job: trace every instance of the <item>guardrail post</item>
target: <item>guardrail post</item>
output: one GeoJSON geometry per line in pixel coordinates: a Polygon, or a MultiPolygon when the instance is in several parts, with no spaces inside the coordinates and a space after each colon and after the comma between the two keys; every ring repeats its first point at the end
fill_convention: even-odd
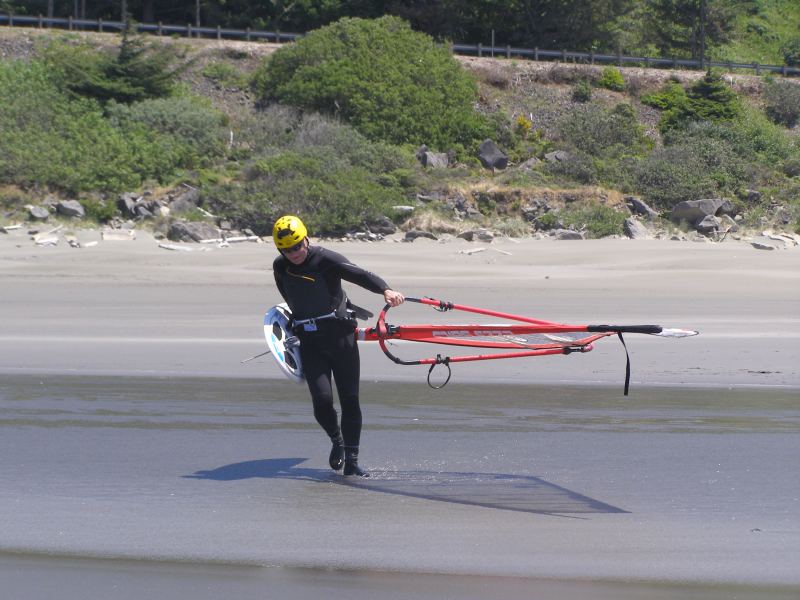
{"type": "Polygon", "coordinates": [[[506,56],[509,60],[511,57],[511,47],[510,45],[506,45],[506,56]]]}
{"type": "Polygon", "coordinates": [[[482,57],[482,45],[480,42],[477,46],[477,53],[478,57],[482,57]]]}
{"type": "Polygon", "coordinates": [[[753,67],[757,76],[760,75],[760,66],[758,63],[754,63],[753,67]]]}
{"type": "Polygon", "coordinates": [[[539,50],[538,47],[535,47],[534,50],[534,60],[538,62],[539,58],[538,53],[539,50]]]}
{"type": "Polygon", "coordinates": [[[9,13],[9,19],[8,24],[9,22],[9,27],[13,27],[13,17],[14,17],[13,13],[9,13]]]}
{"type": "Polygon", "coordinates": [[[68,30],[71,31],[73,30],[73,18],[71,14],[68,18],[68,30]]]}
{"type": "Polygon", "coordinates": [[[787,75],[787,69],[786,65],[782,65],[781,69],[781,73],[785,78],[787,75]]]}
{"type": "Polygon", "coordinates": [[[192,36],[192,27],[191,23],[187,23],[186,32],[186,37],[191,38],[192,36]]]}
{"type": "Polygon", "coordinates": [[[250,27],[247,27],[245,31],[245,38],[247,42],[251,41],[250,27]]]}
{"type": "Polygon", "coordinates": [[[566,50],[564,49],[562,49],[561,54],[561,58],[562,62],[566,62],[566,50]]]}
{"type": "Polygon", "coordinates": [[[590,63],[592,65],[594,65],[595,60],[593,51],[591,51],[589,55],[590,63]]]}
{"type": "Polygon", "coordinates": [[[622,66],[622,56],[620,51],[618,51],[617,56],[617,62],[618,66],[622,66]]]}
{"type": "Polygon", "coordinates": [[[103,20],[99,18],[97,21],[98,23],[98,32],[103,32],[103,20]]]}
{"type": "Polygon", "coordinates": [[[217,40],[221,40],[221,26],[219,25],[217,25],[217,40]]]}
{"type": "Polygon", "coordinates": [[[157,25],[157,34],[158,36],[162,36],[163,34],[163,25],[161,21],[159,21],[157,25]]]}

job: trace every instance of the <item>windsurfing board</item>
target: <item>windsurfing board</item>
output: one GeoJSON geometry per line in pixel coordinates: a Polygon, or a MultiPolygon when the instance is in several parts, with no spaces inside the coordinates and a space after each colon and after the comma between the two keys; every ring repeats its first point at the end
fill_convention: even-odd
{"type": "Polygon", "coordinates": [[[304,383],[304,377],[300,353],[299,342],[290,330],[291,312],[287,304],[283,303],[273,307],[265,313],[263,322],[266,341],[271,354],[281,370],[289,379],[296,383],[304,383]]]}

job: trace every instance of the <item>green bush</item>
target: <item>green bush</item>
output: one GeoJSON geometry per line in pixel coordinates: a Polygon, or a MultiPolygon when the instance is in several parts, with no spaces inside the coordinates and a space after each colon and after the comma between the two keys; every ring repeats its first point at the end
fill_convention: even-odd
{"type": "MultiPolygon", "coordinates": [[[[154,129],[156,120],[148,124],[142,107],[108,107],[115,114],[125,112],[126,118],[106,118],[101,104],[93,99],[72,96],[58,87],[58,76],[42,62],[0,63],[0,181],[14,184],[48,186],[74,193],[91,190],[114,191],[138,187],[144,180],[153,179],[164,181],[172,177],[177,169],[193,165],[197,158],[191,137],[199,132],[192,133],[154,129]],[[181,134],[190,136],[182,140],[181,134]]],[[[188,106],[182,105],[188,114],[183,116],[188,122],[193,118],[188,106]]]]}
{"type": "Polygon", "coordinates": [[[623,227],[625,216],[612,208],[602,204],[594,203],[587,203],[570,207],[559,214],[560,220],[567,226],[571,226],[576,229],[585,229],[591,238],[600,238],[612,235],[618,235],[623,233],[623,227]]]}
{"type": "Polygon", "coordinates": [[[588,103],[592,97],[592,87],[588,80],[584,79],[581,79],[573,85],[571,98],[574,102],[583,103],[588,103]]]}
{"type": "Polygon", "coordinates": [[[625,81],[620,71],[616,67],[608,66],[603,69],[601,76],[597,82],[597,86],[611,90],[621,92],[625,90],[625,81]]]}
{"type": "Polygon", "coordinates": [[[344,19],[310,33],[293,44],[282,47],[271,56],[255,75],[254,85],[262,101],[273,101],[342,118],[370,139],[399,144],[426,144],[430,147],[445,149],[459,143],[470,146],[490,135],[489,125],[473,108],[477,98],[477,84],[459,65],[446,46],[436,44],[430,36],[412,31],[408,24],[395,17],[383,17],[376,20],[344,19]]]}
{"type": "Polygon", "coordinates": [[[147,100],[129,105],[110,103],[106,110],[111,123],[125,132],[135,132],[140,125],[154,134],[154,141],[166,148],[174,155],[172,167],[194,168],[207,163],[213,157],[224,154],[225,144],[224,115],[203,101],[189,96],[147,100]]]}
{"type": "Polygon", "coordinates": [[[181,62],[183,55],[172,46],[151,44],[146,44],[141,37],[130,35],[126,29],[117,53],[102,52],[86,44],[72,45],[61,42],[50,44],[43,54],[45,61],[52,70],[60,85],[78,95],[106,102],[130,103],[143,100],[168,96],[173,92],[178,75],[190,65],[186,62],[181,62]]]}
{"type": "Polygon", "coordinates": [[[363,166],[355,166],[328,148],[313,148],[303,151],[290,151],[259,160],[249,168],[243,181],[215,187],[204,193],[204,200],[214,212],[225,215],[238,225],[252,228],[257,234],[268,234],[277,216],[288,213],[301,215],[315,235],[340,234],[367,221],[391,213],[391,206],[407,203],[402,187],[363,166]]]}
{"type": "Polygon", "coordinates": [[[742,110],[742,105],[736,93],[730,89],[719,74],[708,71],[704,77],[696,82],[685,91],[679,83],[669,82],[660,92],[644,95],[641,99],[643,103],[663,110],[659,126],[663,134],[671,129],[683,127],[690,123],[697,121],[730,121],[740,117],[742,110]]]}
{"type": "Polygon", "coordinates": [[[773,122],[784,125],[788,127],[792,127],[800,121],[800,85],[787,81],[782,81],[768,80],[764,90],[765,108],[765,112],[773,122]]]}
{"type": "Polygon", "coordinates": [[[645,135],[643,126],[639,124],[635,112],[629,104],[621,103],[610,110],[597,105],[590,105],[574,109],[564,116],[557,124],[557,137],[571,147],[594,157],[606,157],[643,154],[650,148],[651,142],[645,135]]]}
{"type": "Polygon", "coordinates": [[[669,209],[680,201],[714,196],[718,188],[716,183],[710,172],[705,169],[698,155],[685,146],[677,146],[667,146],[656,150],[651,154],[637,163],[635,170],[635,189],[647,201],[660,208],[669,209]]]}

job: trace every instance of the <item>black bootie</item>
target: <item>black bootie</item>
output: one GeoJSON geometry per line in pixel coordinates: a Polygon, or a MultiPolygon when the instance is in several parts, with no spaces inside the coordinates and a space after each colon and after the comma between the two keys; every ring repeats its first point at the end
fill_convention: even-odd
{"type": "Polygon", "coordinates": [[[343,468],[345,454],[344,443],[341,433],[331,438],[332,446],[329,458],[329,464],[332,469],[337,471],[343,468]]]}
{"type": "Polygon", "coordinates": [[[369,473],[360,468],[358,464],[358,447],[345,447],[345,460],[344,464],[343,475],[348,476],[370,477],[369,473]]]}

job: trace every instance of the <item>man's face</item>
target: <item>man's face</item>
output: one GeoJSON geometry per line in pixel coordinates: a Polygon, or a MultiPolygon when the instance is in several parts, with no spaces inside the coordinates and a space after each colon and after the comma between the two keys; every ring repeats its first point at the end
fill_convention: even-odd
{"type": "Polygon", "coordinates": [[[281,251],[286,258],[295,265],[299,265],[304,262],[308,254],[308,244],[307,237],[297,244],[289,248],[284,249],[281,251]]]}

